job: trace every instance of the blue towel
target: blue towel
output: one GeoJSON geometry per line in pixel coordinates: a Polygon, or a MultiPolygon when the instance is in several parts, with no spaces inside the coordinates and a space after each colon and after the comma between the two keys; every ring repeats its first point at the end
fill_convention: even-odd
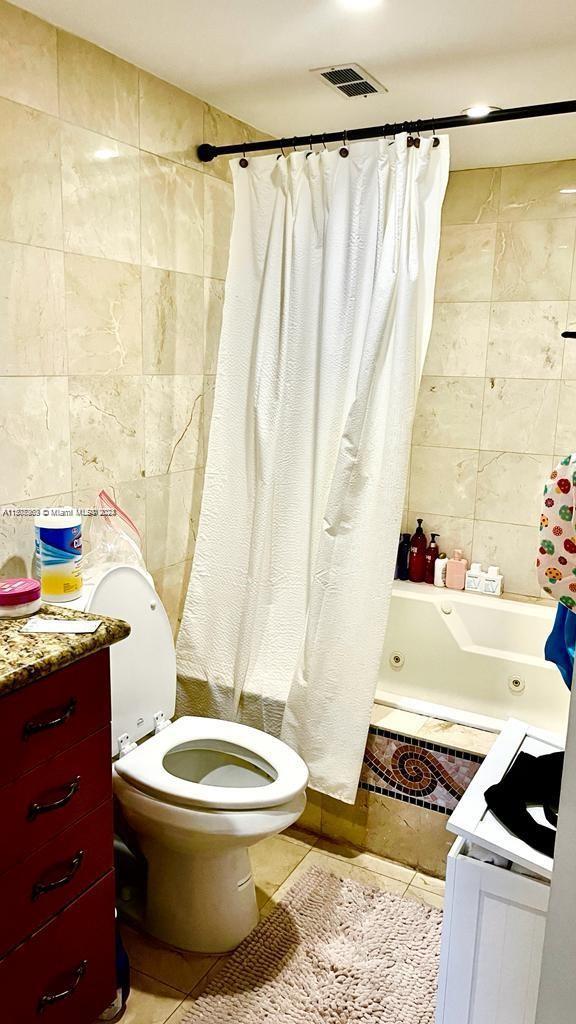
{"type": "Polygon", "coordinates": [[[564,604],[558,603],[556,617],[552,631],[545,645],[545,659],[556,664],[568,688],[571,689],[574,666],[574,661],[576,641],[576,613],[567,608],[564,604]]]}

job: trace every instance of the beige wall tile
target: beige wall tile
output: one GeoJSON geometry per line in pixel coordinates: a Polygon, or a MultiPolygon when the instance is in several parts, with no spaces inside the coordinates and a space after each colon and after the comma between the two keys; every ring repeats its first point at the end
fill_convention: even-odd
{"type": "Polygon", "coordinates": [[[99,133],[133,145],[138,146],[138,68],[85,40],[59,30],[58,35],[58,61],[60,116],[65,120],[99,133]]]}
{"type": "Polygon", "coordinates": [[[567,315],[567,302],[519,302],[500,302],[492,304],[486,370],[487,374],[501,377],[546,378],[557,378],[561,377],[564,343],[561,334],[565,327],[567,315]]]}
{"type": "Polygon", "coordinates": [[[143,474],[143,407],[140,377],[116,376],[74,376],[70,378],[70,422],[72,453],[72,476],[74,489],[94,486],[108,488],[110,485],[137,478],[143,474]]]}
{"type": "Polygon", "coordinates": [[[488,302],[447,302],[436,303],[431,335],[424,368],[425,374],[434,375],[483,377],[485,373],[486,352],[490,317],[490,306],[488,302]]]}
{"type": "Polygon", "coordinates": [[[139,161],[138,150],[112,139],[72,125],[62,124],[62,184],[64,223],[64,247],[66,251],[134,263],[140,262],[139,161]]]}
{"type": "Polygon", "coordinates": [[[363,790],[358,790],[355,803],[351,805],[327,796],[323,796],[321,819],[321,833],[337,840],[351,844],[356,847],[361,848],[365,847],[365,838],[368,814],[368,804],[369,794],[363,790]]]}
{"type": "Polygon", "coordinates": [[[321,830],[321,819],[323,802],[325,798],[323,795],[308,788],[306,792],[307,801],[305,809],[297,823],[298,827],[309,832],[319,833],[321,830]]]}
{"type": "Polygon", "coordinates": [[[205,352],[204,373],[209,374],[215,374],[217,369],[218,354],[222,321],[224,298],[224,281],[205,278],[204,283],[204,324],[205,352]]]}
{"type": "Polygon", "coordinates": [[[62,254],[55,251],[0,241],[0,375],[64,375],[67,371],[64,325],[64,279],[62,254]]]}
{"type": "Polygon", "coordinates": [[[191,169],[143,152],[141,158],[142,248],[142,262],[147,265],[192,274],[203,275],[203,175],[191,169]]]}
{"type": "Polygon", "coordinates": [[[473,516],[478,456],[478,451],[468,449],[413,446],[412,451],[410,486],[410,508],[427,510],[428,515],[435,514],[452,516],[459,518],[469,518],[473,516]]]}
{"type": "Polygon", "coordinates": [[[561,382],[558,410],[558,417],[554,450],[564,455],[576,451],[576,381],[571,380],[561,382]]]}
{"type": "Polygon", "coordinates": [[[160,476],[164,474],[197,468],[204,464],[203,428],[202,406],[204,377],[200,375],[149,375],[144,381],[145,415],[145,467],[147,476],[160,476]]]}
{"type": "MultiPolygon", "coordinates": [[[[465,558],[470,560],[472,549],[473,530],[474,524],[472,519],[461,518],[428,512],[424,509],[409,510],[408,517],[411,533],[415,526],[417,517],[424,518],[423,527],[428,538],[432,532],[439,534],[438,541],[440,550],[446,553],[451,557],[455,549],[461,549],[465,558]]],[[[472,503],[475,498],[472,494],[472,503]]],[[[394,728],[387,725],[386,728],[394,728]]]]}
{"type": "Polygon", "coordinates": [[[203,304],[204,284],[202,277],[145,267],[142,271],[143,329],[143,348],[144,372],[174,374],[203,372],[204,326],[203,304]]]}
{"type": "Polygon", "coordinates": [[[204,381],[203,414],[203,437],[205,454],[207,454],[208,450],[209,439],[214,403],[216,377],[212,375],[206,375],[204,381]]]}
{"type": "Polygon", "coordinates": [[[15,502],[41,495],[70,490],[70,443],[68,417],[68,383],[65,377],[0,377],[0,464],[2,468],[0,480],[0,503],[15,502]]]}
{"type": "Polygon", "coordinates": [[[473,559],[485,565],[499,565],[505,575],[504,582],[505,589],[513,593],[518,593],[530,596],[539,596],[540,589],[536,573],[536,561],[538,546],[538,525],[522,526],[491,522],[476,521],[474,532],[473,559]]]}
{"type": "Polygon", "coordinates": [[[258,904],[261,908],[304,858],[308,851],[308,847],[303,844],[293,842],[280,835],[275,835],[262,841],[250,848],[249,853],[256,889],[258,904]]]}
{"type": "MultiPolygon", "coordinates": [[[[576,339],[567,339],[565,342],[562,376],[568,379],[576,379],[576,339]]],[[[572,331],[576,331],[576,302],[569,302],[568,309],[566,329],[572,331]]]]}
{"type": "Polygon", "coordinates": [[[437,302],[449,301],[454,302],[487,300],[491,297],[496,228],[494,224],[448,226],[442,230],[435,294],[437,302]]]}
{"type": "Polygon", "coordinates": [[[163,476],[147,478],[146,485],[147,549],[149,571],[189,560],[193,557],[200,507],[203,479],[202,470],[171,473],[163,476]]]}
{"type": "Polygon", "coordinates": [[[498,228],[494,269],[493,299],[498,300],[560,300],[569,298],[570,278],[572,266],[576,220],[549,220],[499,224],[498,228]]]}
{"type": "Polygon", "coordinates": [[[58,249],[62,249],[62,215],[60,191],[60,129],[57,119],[7,100],[0,99],[0,238],[25,243],[58,249]]]}
{"type": "Polygon", "coordinates": [[[414,444],[472,448],[478,447],[482,415],[482,403],[484,384],[482,378],[424,376],[421,383],[415,417],[412,439],[414,444]]]}
{"type": "Polygon", "coordinates": [[[500,219],[505,221],[550,219],[555,218],[576,217],[576,194],[561,190],[576,189],[576,159],[563,161],[511,166],[502,168],[500,219]]]}
{"type": "MultiPolygon", "coordinates": [[[[204,136],[203,141],[218,146],[243,142],[265,140],[268,136],[254,128],[205,103],[204,112],[204,136]]],[[[204,165],[204,170],[208,173],[224,180],[231,181],[230,158],[225,156],[204,165]]]]}
{"type": "Polygon", "coordinates": [[[65,254],[68,365],[70,374],[139,374],[142,370],[141,297],[140,268],[135,265],[76,255],[65,254]]]}
{"type": "Polygon", "coordinates": [[[544,484],[552,469],[552,455],[539,455],[481,451],[479,462],[475,514],[475,519],[532,526],[538,522],[544,484]]]}
{"type": "Polygon", "coordinates": [[[193,96],[148,73],[140,71],[140,147],[159,156],[200,169],[204,166],[196,158],[196,150],[203,140],[203,128],[204,104],[193,96]]]}
{"type": "Polygon", "coordinates": [[[205,174],[204,181],[204,270],[206,277],[224,279],[226,275],[233,215],[233,194],[231,186],[224,182],[205,174]]]}
{"type": "Polygon", "coordinates": [[[442,211],[442,220],[444,225],[476,223],[493,223],[497,221],[500,193],[500,168],[482,168],[451,172],[442,211]]]}
{"type": "Polygon", "coordinates": [[[153,574],[155,586],[158,594],[168,615],[174,635],[176,635],[181,618],[191,570],[192,562],[190,560],[156,570],[153,574]]]}
{"type": "Polygon", "coordinates": [[[37,108],[51,114],[58,114],[56,38],[56,30],[53,26],[29,13],[2,0],[0,4],[0,95],[31,107],[37,108]]]}
{"type": "Polygon", "coordinates": [[[554,446],[554,434],[559,388],[559,381],[490,378],[486,380],[480,448],[491,451],[508,451],[539,454],[551,454],[554,446]]]}

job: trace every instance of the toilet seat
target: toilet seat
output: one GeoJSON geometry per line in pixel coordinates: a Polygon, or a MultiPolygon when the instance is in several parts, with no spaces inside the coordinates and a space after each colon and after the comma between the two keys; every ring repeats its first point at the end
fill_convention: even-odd
{"type": "Polygon", "coordinates": [[[198,717],[185,716],[171,723],[156,735],[117,761],[115,767],[118,774],[136,788],[165,802],[183,806],[226,810],[230,809],[245,810],[280,806],[290,801],[305,789],[308,779],[307,769],[301,758],[287,745],[260,731],[237,723],[198,717]],[[165,767],[164,760],[168,753],[187,750],[187,743],[194,749],[220,751],[235,747],[248,764],[271,769],[269,782],[263,784],[231,786],[206,784],[192,781],[174,774],[165,767]]]}

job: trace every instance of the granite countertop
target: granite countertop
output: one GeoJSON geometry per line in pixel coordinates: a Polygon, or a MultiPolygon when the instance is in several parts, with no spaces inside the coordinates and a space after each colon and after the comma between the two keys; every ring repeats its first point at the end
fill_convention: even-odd
{"type": "Polygon", "coordinates": [[[86,613],[59,606],[43,604],[36,615],[71,620],[101,620],[101,625],[94,633],[74,634],[28,634],[20,632],[21,628],[32,616],[17,618],[0,619],[0,698],[54,672],[100,649],[118,642],[129,635],[130,627],[126,622],[101,615],[86,613]]]}

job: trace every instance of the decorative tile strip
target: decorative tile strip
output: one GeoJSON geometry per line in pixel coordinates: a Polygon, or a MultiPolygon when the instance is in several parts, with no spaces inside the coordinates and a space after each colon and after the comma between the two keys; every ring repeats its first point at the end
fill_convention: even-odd
{"type": "Polygon", "coordinates": [[[359,788],[446,814],[452,813],[483,760],[483,756],[469,753],[371,726],[365,751],[363,768],[359,788]]]}

